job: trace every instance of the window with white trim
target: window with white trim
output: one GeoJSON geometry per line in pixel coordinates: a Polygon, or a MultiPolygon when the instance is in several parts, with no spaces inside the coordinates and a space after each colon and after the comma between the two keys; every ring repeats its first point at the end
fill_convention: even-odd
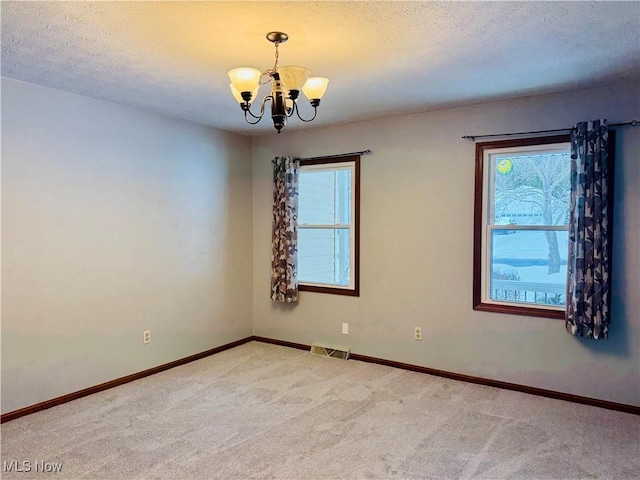
{"type": "Polygon", "coordinates": [[[312,160],[301,160],[299,174],[298,225],[298,278],[300,290],[358,296],[359,292],[358,272],[359,246],[358,232],[359,182],[359,156],[334,159],[312,160]]]}
{"type": "Polygon", "coordinates": [[[570,147],[568,134],[559,136],[480,143],[476,144],[476,189],[474,251],[474,309],[478,310],[559,318],[565,318],[570,188],[570,147]]]}

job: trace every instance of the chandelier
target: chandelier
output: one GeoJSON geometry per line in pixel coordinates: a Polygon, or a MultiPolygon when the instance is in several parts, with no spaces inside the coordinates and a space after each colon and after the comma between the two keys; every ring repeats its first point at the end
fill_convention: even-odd
{"type": "Polygon", "coordinates": [[[271,102],[271,116],[276,130],[280,133],[281,129],[287,125],[287,120],[295,113],[302,122],[310,122],[316,118],[318,107],[328,85],[328,78],[314,77],[309,78],[310,70],[300,66],[278,66],[279,55],[278,46],[288,40],[288,34],[281,32],[271,32],[266,35],[267,39],[275,45],[275,62],[273,67],[263,72],[253,68],[235,68],[228,72],[231,82],[230,86],[233,96],[239,103],[244,113],[245,120],[250,124],[257,124],[265,114],[265,107],[267,102],[271,102]],[[263,98],[259,114],[254,114],[251,110],[251,105],[257,97],[260,86],[272,82],[271,93],[263,98]],[[307,120],[300,115],[298,104],[300,90],[306,96],[314,110],[313,116],[307,120]]]}

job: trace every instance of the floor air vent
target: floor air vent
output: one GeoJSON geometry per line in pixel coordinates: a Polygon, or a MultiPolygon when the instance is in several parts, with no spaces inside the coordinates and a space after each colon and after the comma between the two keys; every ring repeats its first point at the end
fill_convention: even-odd
{"type": "Polygon", "coordinates": [[[310,353],[314,355],[336,358],[347,360],[349,357],[349,350],[348,348],[332,346],[314,343],[311,347],[310,353]]]}

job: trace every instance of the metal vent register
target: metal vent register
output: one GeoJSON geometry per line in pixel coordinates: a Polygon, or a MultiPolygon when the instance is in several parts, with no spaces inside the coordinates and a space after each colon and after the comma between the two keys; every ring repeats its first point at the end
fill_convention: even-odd
{"type": "Polygon", "coordinates": [[[313,355],[336,358],[347,360],[349,357],[350,350],[348,348],[335,346],[331,346],[315,343],[311,345],[310,353],[313,355]]]}

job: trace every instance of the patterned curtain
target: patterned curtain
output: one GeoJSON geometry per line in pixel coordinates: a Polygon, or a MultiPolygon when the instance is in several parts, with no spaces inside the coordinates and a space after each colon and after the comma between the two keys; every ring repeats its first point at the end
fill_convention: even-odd
{"type": "Polygon", "coordinates": [[[299,160],[286,156],[274,158],[273,222],[272,227],[272,264],[271,287],[271,300],[287,303],[298,302],[297,258],[297,246],[298,182],[299,160]]]}
{"type": "Polygon", "coordinates": [[[597,120],[590,122],[580,122],[571,131],[571,178],[567,291],[566,329],[571,335],[597,339],[607,339],[610,320],[610,311],[611,225],[612,187],[609,183],[609,174],[613,160],[608,158],[608,132],[606,120],[597,120]]]}

